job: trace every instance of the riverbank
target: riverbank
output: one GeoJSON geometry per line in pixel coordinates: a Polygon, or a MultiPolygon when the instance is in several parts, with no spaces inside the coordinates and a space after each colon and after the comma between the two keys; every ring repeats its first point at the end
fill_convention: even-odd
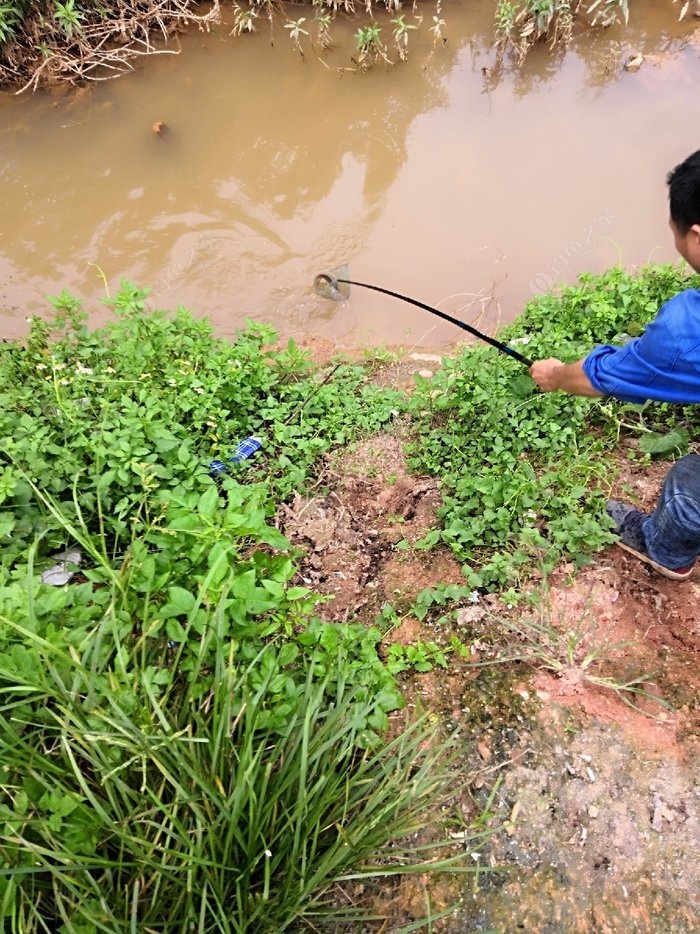
{"type": "MultiPolygon", "coordinates": [[[[569,934],[692,934],[698,921],[692,893],[700,881],[693,856],[698,837],[696,773],[700,754],[698,675],[700,582],[696,578],[679,587],[657,576],[614,546],[605,547],[580,571],[569,561],[527,585],[528,599],[514,607],[504,596],[465,592],[461,565],[447,547],[397,549],[396,541],[419,542],[438,522],[440,495],[436,479],[412,474],[392,434],[366,440],[329,462],[323,492],[300,496],[282,513],[285,532],[306,551],[299,575],[335,598],[319,609],[327,620],[342,619],[353,613],[374,621],[380,608],[386,632],[381,644],[388,663],[397,666],[408,709],[389,714],[395,732],[417,711],[436,717],[459,742],[463,779],[453,805],[440,818],[480,874],[467,881],[447,874],[398,879],[380,887],[352,886],[346,898],[369,901],[374,911],[390,920],[361,930],[402,932],[430,910],[436,934],[527,931],[569,934]],[[475,843],[474,822],[495,832],[475,843]],[[469,648],[465,656],[454,650],[453,638],[469,648]],[[447,906],[454,906],[446,919],[437,918],[447,906]]],[[[667,465],[633,463],[634,444],[624,443],[607,455],[613,494],[652,509],[667,465]]],[[[401,366],[393,363],[384,375],[393,381],[401,366]]]]}
{"type": "MultiPolygon", "coordinates": [[[[336,44],[334,25],[339,10],[331,3],[309,8],[304,16],[294,17],[295,8],[280,2],[251,2],[245,6],[223,4],[218,0],[203,3],[190,0],[123,0],[103,6],[81,0],[46,0],[30,4],[12,0],[0,9],[0,86],[3,90],[19,92],[104,81],[133,70],[142,57],[179,52],[178,35],[194,25],[207,33],[219,26],[231,35],[242,36],[262,30],[276,31],[302,59],[310,52],[323,57],[336,44]]],[[[490,46],[495,50],[499,69],[505,56],[521,65],[531,50],[546,43],[551,50],[566,49],[575,33],[628,22],[628,5],[619,0],[582,10],[577,0],[568,0],[545,9],[531,0],[514,3],[499,3],[491,17],[492,24],[490,46]]],[[[389,0],[379,0],[356,7],[352,0],[344,5],[343,14],[357,15],[357,27],[347,68],[363,69],[406,61],[418,30],[428,32],[437,45],[446,43],[449,12],[439,1],[430,9],[431,17],[414,10],[412,15],[402,12],[389,0]]],[[[682,17],[696,9],[698,0],[683,7],[682,17]]]]}
{"type": "Polygon", "coordinates": [[[204,5],[186,0],[131,2],[123,0],[103,6],[74,0],[62,3],[51,0],[29,4],[16,0],[4,5],[0,13],[0,85],[3,89],[19,92],[63,85],[81,85],[91,81],[104,81],[133,69],[136,62],[142,57],[175,50],[169,44],[178,31],[191,23],[207,31],[212,24],[220,22],[221,8],[219,0],[204,5]]]}
{"type": "MultiPolygon", "coordinates": [[[[385,919],[362,930],[408,930],[426,917],[435,932],[534,930],[654,934],[659,916],[677,934],[693,931],[693,770],[697,762],[697,581],[664,582],[614,547],[602,504],[610,492],[650,507],[666,467],[653,458],[686,450],[698,426],[693,407],[641,406],[540,395],[521,366],[488,347],[468,346],[437,361],[368,349],[359,361],[316,359],[293,343],[279,347],[270,328],[254,325],[230,343],[187,312],[148,312],[145,293],[124,283],[105,330],[90,331],[79,303],[64,292],[52,323],[33,318],[27,341],[2,344],[2,585],[0,589],[2,862],[18,871],[0,879],[4,918],[29,932],[62,921],[112,932],[206,918],[250,931],[308,922],[326,931],[358,930],[357,910],[385,919]],[[248,436],[261,445],[250,457],[237,445],[248,436]],[[247,865],[245,879],[218,870],[247,865]]],[[[623,341],[640,330],[667,297],[697,281],[677,266],[656,267],[631,275],[618,268],[532,302],[505,338],[533,356],[576,357],[595,340],[623,341]]]]}

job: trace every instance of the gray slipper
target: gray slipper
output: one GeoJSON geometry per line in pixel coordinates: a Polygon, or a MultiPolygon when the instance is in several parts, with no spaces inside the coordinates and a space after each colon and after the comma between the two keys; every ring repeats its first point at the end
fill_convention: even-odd
{"type": "Polygon", "coordinates": [[[618,546],[653,568],[660,574],[668,579],[679,581],[685,580],[690,577],[694,569],[694,565],[687,567],[675,569],[671,569],[653,560],[647,553],[643,530],[643,525],[648,515],[626,504],[611,499],[606,505],[606,511],[615,523],[618,536],[618,546]]]}

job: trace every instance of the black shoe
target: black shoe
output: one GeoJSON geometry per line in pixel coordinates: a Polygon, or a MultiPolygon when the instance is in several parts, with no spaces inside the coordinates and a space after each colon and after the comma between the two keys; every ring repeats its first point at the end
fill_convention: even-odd
{"type": "Polygon", "coordinates": [[[643,532],[643,525],[648,516],[644,513],[626,504],[611,499],[606,505],[606,511],[615,523],[619,538],[617,545],[652,567],[659,573],[669,579],[679,581],[687,579],[692,574],[694,566],[672,569],[664,566],[655,561],[648,555],[643,532]]]}

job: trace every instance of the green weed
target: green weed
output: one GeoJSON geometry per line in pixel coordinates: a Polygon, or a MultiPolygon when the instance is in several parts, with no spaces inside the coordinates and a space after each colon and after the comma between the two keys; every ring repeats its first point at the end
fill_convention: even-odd
{"type": "Polygon", "coordinates": [[[81,305],[67,293],[54,299],[55,319],[51,324],[34,317],[25,346],[5,343],[0,348],[0,532],[4,545],[0,565],[8,570],[40,533],[43,551],[59,550],[65,540],[62,528],[33,497],[26,476],[74,515],[76,500],[89,530],[105,532],[110,552],[117,555],[131,534],[130,521],[145,521],[137,509],[145,491],[157,488],[161,497],[199,493],[215,486],[207,471],[211,458],[226,458],[240,440],[255,434],[265,442],[257,460],[230,466],[234,479],[260,483],[260,507],[270,516],[280,499],[303,487],[313,473],[315,462],[327,451],[389,423],[403,404],[397,393],[372,387],[362,366],[340,365],[325,379],[316,376],[309,359],[290,341],[284,349],[273,349],[274,331],[253,324],[232,343],[215,338],[210,325],[181,308],[173,314],[144,311],[145,293],[126,283],[111,303],[117,319],[101,331],[89,332],[81,305]]]}
{"type": "Polygon", "coordinates": [[[320,377],[294,343],[275,350],[272,330],[252,326],[230,343],[214,338],[210,326],[186,313],[145,312],[144,293],[125,283],[113,302],[115,321],[101,331],[89,332],[81,305],[66,292],[54,300],[54,321],[33,320],[26,344],[2,345],[0,352],[0,533],[3,539],[0,625],[0,916],[8,929],[96,931],[169,930],[280,931],[333,914],[331,887],[340,881],[444,869],[468,871],[449,841],[427,851],[402,843],[446,804],[456,782],[451,749],[423,722],[409,727],[397,740],[383,744],[389,713],[404,703],[392,673],[379,656],[380,629],[353,623],[331,625],[314,616],[318,595],[294,583],[296,556],[271,519],[281,498],[313,478],[318,455],[387,423],[402,403],[396,394],[371,387],[362,368],[342,364],[320,377]],[[207,462],[253,432],[266,440],[259,461],[244,462],[214,483],[207,462]],[[79,573],[68,586],[48,586],[39,575],[52,553],[69,545],[83,553],[79,573]]]}
{"type": "Polygon", "coordinates": [[[75,33],[79,32],[82,28],[82,22],[86,16],[76,7],[75,0],[68,0],[64,3],[54,0],[55,13],[54,17],[62,30],[65,34],[66,38],[70,40],[75,33]]]}
{"type": "Polygon", "coordinates": [[[546,584],[540,590],[534,614],[523,613],[516,618],[503,618],[498,622],[501,630],[515,637],[516,642],[508,646],[511,653],[508,660],[521,660],[553,672],[575,691],[578,684],[585,682],[613,691],[623,702],[636,709],[638,700],[643,698],[665,707],[670,706],[655,695],[645,690],[645,685],[651,681],[652,674],[631,674],[621,677],[609,673],[612,665],[634,642],[613,642],[600,630],[594,607],[587,604],[575,619],[567,613],[554,614],[546,584]]]}
{"type": "Polygon", "coordinates": [[[386,46],[382,39],[381,26],[376,22],[372,22],[365,26],[361,26],[357,31],[355,35],[358,57],[358,63],[364,67],[368,67],[381,61],[389,62],[386,52],[386,46]]]}
{"type": "Polygon", "coordinates": [[[397,643],[390,644],[386,650],[386,667],[393,675],[411,668],[419,673],[426,673],[432,671],[435,667],[448,668],[448,662],[447,658],[449,651],[443,649],[433,642],[418,641],[405,646],[397,643]]]}
{"type": "Polygon", "coordinates": [[[40,637],[29,627],[10,626],[23,649],[1,657],[0,678],[4,688],[0,716],[0,916],[16,931],[60,930],[125,932],[136,930],[284,931],[299,923],[344,918],[335,906],[330,887],[345,878],[369,880],[418,870],[470,871],[448,843],[436,843],[428,867],[420,847],[402,842],[424,824],[426,811],[448,804],[457,777],[448,762],[453,742],[440,743],[425,722],[417,722],[391,743],[366,750],[365,724],[379,711],[375,697],[362,700],[349,684],[343,652],[318,680],[313,657],[300,693],[283,726],[274,730],[265,715],[278,694],[271,671],[258,678],[265,655],[237,665],[235,648],[220,631],[221,609],[215,609],[210,619],[214,649],[207,655],[215,676],[205,695],[196,689],[200,674],[207,673],[202,657],[188,678],[178,678],[173,660],[146,666],[109,622],[94,627],[79,648],[40,637]],[[92,645],[111,650],[101,659],[92,645]]]}
{"type": "MultiPolygon", "coordinates": [[[[612,478],[606,454],[612,439],[650,437],[641,443],[641,450],[681,452],[699,417],[693,408],[651,403],[644,408],[644,425],[629,423],[630,405],[538,392],[532,380],[517,365],[480,346],[468,346],[458,358],[446,359],[429,384],[419,381],[409,403],[417,438],[411,449],[414,468],[440,476],[443,493],[442,528],[429,532],[418,546],[428,548],[443,540],[469,566],[468,581],[471,587],[501,588],[515,585],[534,563],[546,573],[564,556],[579,565],[612,539],[603,503],[612,478]]],[[[531,301],[517,322],[499,335],[505,340],[525,340],[532,359],[556,356],[569,361],[585,355],[595,343],[613,342],[621,334],[642,328],[668,298],[697,281],[677,266],[648,267],[635,277],[617,268],[601,276],[582,276],[579,285],[531,301]]]]}
{"type": "Polygon", "coordinates": [[[14,2],[4,2],[0,3],[0,44],[7,42],[15,35],[22,21],[23,16],[26,11],[26,4],[18,0],[14,0],[14,2]]]}

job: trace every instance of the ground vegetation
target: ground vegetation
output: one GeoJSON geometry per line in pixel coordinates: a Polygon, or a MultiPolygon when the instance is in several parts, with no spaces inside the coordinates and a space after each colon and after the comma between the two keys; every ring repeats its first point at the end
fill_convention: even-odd
{"type": "MultiPolygon", "coordinates": [[[[694,584],[656,586],[615,555],[602,503],[610,489],[650,506],[658,459],[691,450],[698,417],[691,408],[541,396],[516,362],[471,344],[408,382],[404,359],[388,350],[368,351],[362,361],[316,356],[252,322],[234,341],[218,339],[207,322],[184,310],[147,312],[144,292],[125,282],[111,303],[114,320],[102,330],[90,330],[81,304],[66,292],[54,299],[54,315],[31,319],[27,339],[0,346],[0,914],[7,930],[84,932],[145,930],[264,931],[453,930],[509,930],[504,897],[521,927],[528,895],[532,912],[569,905],[557,880],[539,872],[534,852],[553,865],[567,831],[582,858],[588,833],[597,845],[591,867],[568,855],[567,869],[588,892],[592,870],[626,860],[622,888],[644,878],[659,855],[680,888],[671,898],[662,879],[670,930],[686,931],[692,822],[684,762],[656,770],[648,814],[653,834],[675,833],[647,848],[641,825],[643,772],[629,749],[643,738],[666,756],[693,754],[698,705],[693,699],[694,584]],[[544,824],[535,785],[565,822],[544,824]],[[544,700],[551,715],[549,739],[538,733],[544,700]],[[516,819],[521,808],[538,829],[536,841],[516,819]],[[252,457],[238,456],[246,437],[261,445],[252,457]],[[562,774],[576,783],[576,794],[561,790],[562,774]],[[615,769],[598,764],[612,747],[615,769]],[[623,813],[617,802],[622,787],[630,807],[623,813]],[[533,879],[552,894],[542,901],[533,879]]],[[[622,342],[641,331],[667,297],[698,282],[679,266],[655,266],[633,275],[618,268],[535,300],[502,336],[536,356],[578,357],[594,341],[622,342]]],[[[599,904],[591,925],[561,929],[614,932],[599,904]]],[[[651,919],[660,890],[651,885],[640,903],[651,919]]],[[[643,918],[628,931],[651,933],[643,918]]]]}

